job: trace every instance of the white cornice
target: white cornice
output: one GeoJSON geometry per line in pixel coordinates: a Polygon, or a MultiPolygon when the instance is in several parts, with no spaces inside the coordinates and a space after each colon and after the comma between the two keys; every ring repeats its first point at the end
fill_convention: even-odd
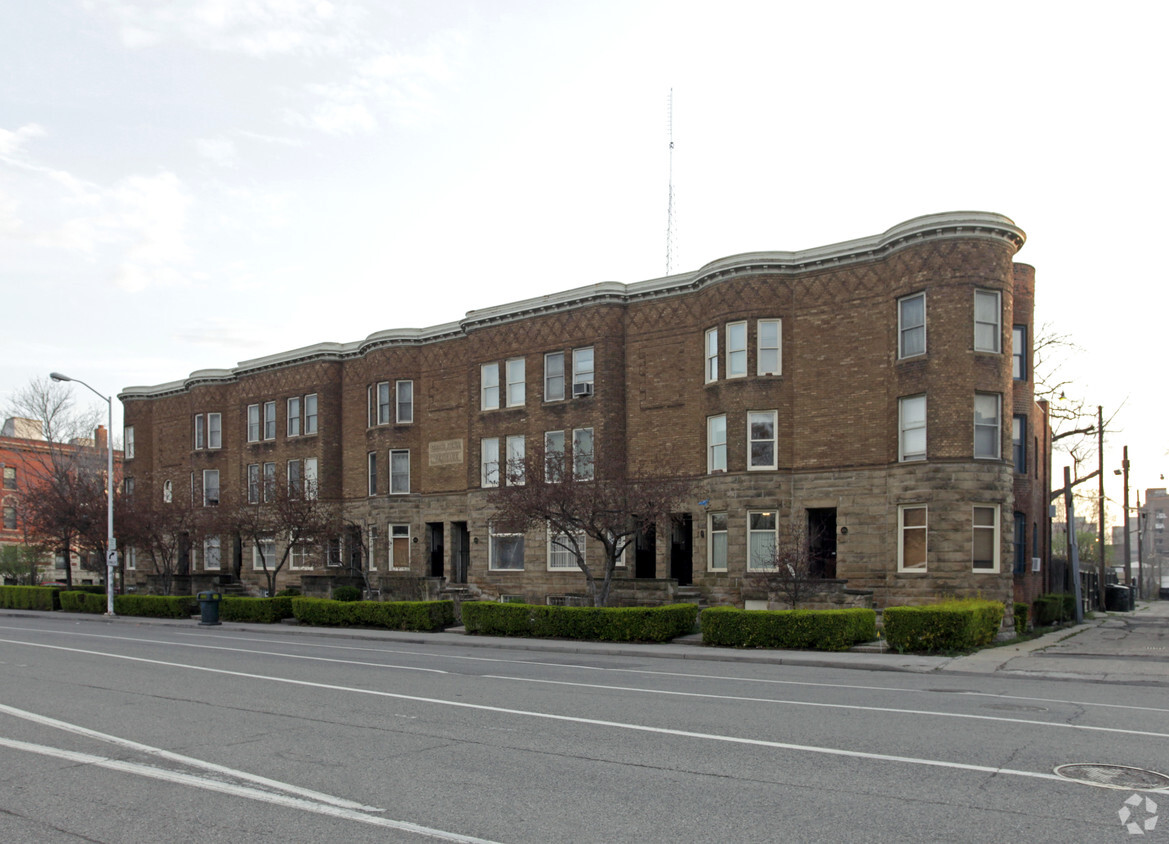
{"type": "Polygon", "coordinates": [[[986,212],[958,211],[918,217],[895,226],[878,235],[795,252],[775,251],[747,253],[716,259],[696,271],[626,284],[613,280],[498,306],[468,312],[462,320],[422,329],[407,328],[378,331],[363,340],[346,343],[326,342],[245,361],[230,370],[215,369],[195,371],[186,379],[155,386],[126,387],[119,395],[120,400],[150,399],[187,392],[195,386],[230,383],[259,372],[311,362],[339,361],[362,356],[375,349],[397,346],[416,346],[462,337],[478,329],[550,313],[603,304],[625,305],[631,302],[691,292],[731,276],[757,273],[795,274],[875,260],[924,241],[980,239],[1007,244],[1014,253],[1025,243],[1025,233],[1005,216],[986,212]]]}

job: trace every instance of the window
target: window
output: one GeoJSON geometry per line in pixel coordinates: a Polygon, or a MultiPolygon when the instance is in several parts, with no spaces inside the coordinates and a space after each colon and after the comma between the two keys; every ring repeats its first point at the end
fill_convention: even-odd
{"type": "Polygon", "coordinates": [[[557,401],[565,399],[565,356],[563,352],[552,352],[544,355],[544,401],[557,401]]]}
{"type": "Polygon", "coordinates": [[[302,466],[302,461],[298,459],[288,461],[287,468],[288,493],[290,498],[299,498],[303,487],[302,466]]]}
{"type": "Polygon", "coordinates": [[[318,491],[318,465],[317,458],[306,458],[304,461],[304,497],[311,500],[316,499],[318,491]]]}
{"type": "Polygon", "coordinates": [[[247,502],[253,504],[259,502],[260,496],[260,468],[259,464],[249,464],[247,467],[247,502]]]}
{"type": "Polygon", "coordinates": [[[717,327],[708,330],[705,335],[705,380],[707,384],[718,380],[718,331],[717,327]]]}
{"type": "Polygon", "coordinates": [[[247,439],[249,443],[258,442],[260,439],[260,412],[258,404],[253,404],[248,406],[247,413],[247,439]]]}
{"type": "Polygon", "coordinates": [[[524,435],[514,435],[506,437],[506,462],[503,474],[505,482],[510,485],[524,485],[526,478],[526,441],[524,435]]]}
{"type": "Polygon", "coordinates": [[[389,526],[390,536],[388,561],[390,569],[409,569],[410,536],[410,526],[406,524],[392,524],[389,526]]]}
{"type": "Polygon", "coordinates": [[[899,461],[926,460],[926,395],[899,398],[899,461]]]}
{"type": "Polygon", "coordinates": [[[264,440],[274,440],[276,436],[276,401],[269,401],[264,404],[264,440]]]}
{"type": "Polygon", "coordinates": [[[273,462],[267,462],[263,464],[262,496],[264,501],[267,502],[271,500],[276,490],[276,464],[273,462]]]}
{"type": "Polygon", "coordinates": [[[127,570],[136,570],[136,548],[124,548],[123,556],[127,570]]]}
{"type": "Polygon", "coordinates": [[[265,570],[274,566],[276,562],[276,545],[274,537],[260,537],[252,542],[252,564],[254,570],[265,570]]]}
{"type": "Polygon", "coordinates": [[[377,452],[370,452],[367,456],[367,495],[372,496],[377,494],[377,452]]]}
{"type": "Polygon", "coordinates": [[[552,483],[559,482],[564,475],[565,465],[565,436],[563,431],[553,431],[545,433],[545,480],[552,483]]]}
{"type": "Polygon", "coordinates": [[[17,517],[15,507],[11,506],[3,506],[3,529],[12,531],[17,529],[17,517]]]}
{"type": "Polygon", "coordinates": [[[390,450],[390,494],[408,494],[410,490],[410,454],[408,450],[390,450]]]}
{"type": "Polygon", "coordinates": [[[777,522],[776,513],[772,511],[748,513],[748,570],[759,571],[774,570],[777,535],[777,522]]]}
{"type": "Polygon", "coordinates": [[[727,513],[710,513],[708,517],[708,571],[727,571],[727,564],[728,537],[727,530],[727,513]]]}
{"type": "Polygon", "coordinates": [[[311,435],[318,433],[318,403],[316,394],[310,394],[305,397],[305,417],[304,434],[311,435]]]}
{"type": "Polygon", "coordinates": [[[332,537],[325,542],[325,562],[327,567],[341,567],[343,558],[343,549],[341,537],[332,537]]]}
{"type": "Polygon", "coordinates": [[[3,467],[3,488],[8,489],[17,489],[17,472],[16,467],[8,466],[3,467]]]}
{"type": "Polygon", "coordinates": [[[135,480],[133,477],[125,477],[123,480],[123,489],[124,493],[127,498],[132,498],[134,494],[135,480]]]}
{"type": "Polygon", "coordinates": [[[974,458],[996,459],[1000,457],[1000,403],[1001,397],[997,394],[975,393],[974,443],[974,458]]]}
{"type": "Polygon", "coordinates": [[[203,487],[203,502],[204,506],[213,506],[219,504],[219,470],[211,469],[206,469],[202,471],[203,487]]]}
{"type": "Polygon", "coordinates": [[[781,375],[781,340],[782,336],[781,321],[777,319],[757,321],[757,375],[781,375]]]}
{"type": "Polygon", "coordinates": [[[573,436],[573,470],[574,478],[578,480],[592,480],[594,476],[594,440],[592,428],[574,429],[573,436]]]}
{"type": "Polygon", "coordinates": [[[592,347],[573,349],[573,396],[591,393],[594,382],[594,351],[592,347]],[[587,389],[582,385],[588,385],[587,389]]]}
{"type": "Polygon", "coordinates": [[[525,361],[522,357],[506,361],[505,367],[507,384],[506,385],[506,406],[511,407],[523,406],[526,400],[525,361]]]}
{"type": "Polygon", "coordinates": [[[741,322],[728,324],[726,341],[727,347],[726,378],[743,377],[747,375],[747,322],[741,322]]]}
{"type": "Polygon", "coordinates": [[[749,459],[748,468],[752,470],[764,470],[777,468],[776,455],[776,435],[777,411],[753,411],[748,413],[749,459]]]}
{"type": "Polygon", "coordinates": [[[974,351],[992,352],[996,353],[1000,352],[1001,332],[1000,326],[1001,298],[1000,293],[996,291],[976,290],[974,296],[974,351]]]}
{"type": "Polygon", "coordinates": [[[555,532],[549,527],[548,534],[548,570],[579,570],[577,550],[583,558],[585,550],[585,535],[581,532],[563,533],[555,532]]]}
{"type": "Polygon", "coordinates": [[[898,358],[904,358],[924,354],[926,349],[925,302],[925,294],[921,293],[898,300],[898,327],[899,335],[898,358]]]}
{"type": "Polygon", "coordinates": [[[499,463],[500,459],[498,438],[493,437],[481,439],[481,488],[498,487],[500,484],[500,478],[499,463]]]}
{"type": "Polygon", "coordinates": [[[489,569],[494,570],[524,570],[524,534],[520,532],[504,530],[493,523],[489,525],[489,569]]]}
{"type": "Polygon", "coordinates": [[[211,449],[218,449],[222,448],[222,415],[219,413],[207,413],[207,420],[208,446],[211,449]]]}
{"type": "Polygon", "coordinates": [[[171,480],[165,480],[163,484],[163,502],[167,504],[172,503],[173,497],[173,484],[171,480]]]}
{"type": "Polygon", "coordinates": [[[221,557],[220,538],[217,536],[205,538],[203,545],[203,568],[208,571],[219,570],[221,566],[221,557]]]}
{"type": "Polygon", "coordinates": [[[1013,379],[1018,380],[1027,380],[1026,357],[1027,328],[1023,325],[1014,325],[1012,333],[1012,361],[1013,379]]]}
{"type": "Polygon", "coordinates": [[[397,415],[396,420],[398,424],[411,424],[414,420],[413,380],[401,380],[396,382],[396,398],[397,406],[396,411],[397,415]]]}
{"type": "Polygon", "coordinates": [[[481,410],[499,409],[500,397],[499,370],[498,363],[481,364],[481,410]]]}
{"type": "Polygon", "coordinates": [[[302,398],[298,397],[292,397],[287,399],[287,436],[292,437],[299,436],[301,433],[302,420],[301,415],[302,398]]]}
{"type": "Polygon", "coordinates": [[[973,551],[972,566],[975,571],[998,572],[999,560],[998,508],[994,506],[973,506],[973,534],[972,541],[973,551]]]}
{"type": "Polygon", "coordinates": [[[290,569],[299,569],[303,570],[313,568],[313,564],[309,557],[309,547],[308,543],[302,542],[292,542],[290,536],[289,559],[288,561],[290,569]]]}
{"type": "Polygon", "coordinates": [[[1014,512],[1014,549],[1015,555],[1013,573],[1017,575],[1021,575],[1026,573],[1027,545],[1026,540],[1026,517],[1024,513],[1014,512]]]}
{"type": "Polygon", "coordinates": [[[708,417],[708,429],[707,433],[708,447],[708,473],[727,472],[727,462],[726,415],[708,417]]]}
{"type": "Polygon", "coordinates": [[[1027,470],[1027,455],[1026,451],[1027,421],[1026,417],[1022,415],[1014,415],[1012,422],[1012,446],[1014,467],[1015,473],[1026,474],[1027,470]]]}
{"type": "Polygon", "coordinates": [[[194,449],[205,449],[205,420],[203,414],[196,414],[194,417],[194,449]]]}
{"type": "Polygon", "coordinates": [[[898,571],[927,571],[927,558],[928,514],[927,507],[923,505],[903,505],[898,508],[899,524],[898,571]]]}
{"type": "Polygon", "coordinates": [[[369,387],[367,394],[369,424],[372,426],[388,424],[390,420],[390,385],[388,381],[383,381],[369,387]]]}
{"type": "Polygon", "coordinates": [[[126,426],[124,429],[124,459],[133,459],[135,455],[134,426],[126,426]]]}

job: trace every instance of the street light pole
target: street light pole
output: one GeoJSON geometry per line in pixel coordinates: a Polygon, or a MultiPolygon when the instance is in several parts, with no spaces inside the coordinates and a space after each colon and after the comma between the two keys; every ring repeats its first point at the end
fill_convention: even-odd
{"type": "Polygon", "coordinates": [[[1122,464],[1124,484],[1123,502],[1124,510],[1124,561],[1125,585],[1132,588],[1131,547],[1129,505],[1129,467],[1128,448],[1126,444],[1123,449],[1123,460],[1122,464]]]}
{"type": "Polygon", "coordinates": [[[112,419],[112,396],[108,397],[103,395],[86,382],[53,371],[50,375],[51,380],[62,382],[75,382],[84,386],[108,404],[108,422],[106,442],[107,458],[107,539],[106,554],[107,576],[107,616],[114,617],[114,573],[116,565],[116,540],[114,536],[114,482],[112,438],[113,434],[112,419]]]}

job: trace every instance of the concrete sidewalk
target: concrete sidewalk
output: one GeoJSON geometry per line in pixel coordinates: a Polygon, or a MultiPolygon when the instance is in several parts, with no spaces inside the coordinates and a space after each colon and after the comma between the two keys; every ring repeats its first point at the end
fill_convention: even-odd
{"type": "MultiPolygon", "coordinates": [[[[1169,602],[1138,603],[1134,612],[1100,614],[1076,626],[1063,628],[1022,644],[993,647],[962,657],[906,655],[867,646],[849,652],[827,652],[784,650],[746,650],[705,646],[697,634],[665,644],[633,644],[480,636],[467,636],[461,627],[438,633],[413,633],[372,629],[309,627],[292,624],[251,624],[227,622],[215,627],[205,627],[195,621],[71,614],[71,620],[116,626],[167,627],[212,633],[238,632],[273,638],[308,633],[329,639],[426,646],[440,643],[448,646],[590,656],[619,656],[636,659],[671,658],[726,662],[908,672],[1050,678],[1112,683],[1169,685],[1169,602]]],[[[31,617],[60,618],[60,613],[0,609],[4,623],[31,617]]]]}

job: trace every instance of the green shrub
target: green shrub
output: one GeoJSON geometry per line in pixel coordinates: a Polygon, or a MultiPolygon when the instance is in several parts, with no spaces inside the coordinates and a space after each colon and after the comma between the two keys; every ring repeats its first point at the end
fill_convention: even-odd
{"type": "Polygon", "coordinates": [[[362,600],[362,590],[357,587],[349,585],[342,585],[333,589],[332,594],[332,599],[336,601],[351,602],[362,600]]]}
{"type": "Polygon", "coordinates": [[[1024,635],[1028,629],[1030,617],[1030,607],[1025,603],[1015,602],[1013,607],[1015,624],[1016,635],[1024,635]]]}
{"type": "Polygon", "coordinates": [[[783,610],[779,611],[745,610],[729,607],[715,607],[703,611],[701,618],[703,643],[711,645],[752,648],[776,648],[830,650],[845,650],[860,642],[876,639],[876,613],[869,609],[815,610],[783,610]]]}
{"type": "Polygon", "coordinates": [[[1040,596],[1035,602],[1035,616],[1036,624],[1040,626],[1048,626],[1073,620],[1075,616],[1075,594],[1063,593],[1050,593],[1040,596]]]}
{"type": "Polygon", "coordinates": [[[98,614],[105,613],[107,609],[107,600],[105,595],[98,595],[91,593],[70,590],[61,592],[59,596],[61,609],[67,612],[93,613],[98,614]]]}
{"type": "Polygon", "coordinates": [[[605,608],[589,607],[558,607],[514,603],[464,602],[462,606],[462,621],[468,634],[605,641],[636,642],[663,642],[692,632],[698,608],[690,603],[658,607],[605,608]]]}
{"type": "Polygon", "coordinates": [[[284,597],[293,597],[302,595],[300,588],[294,586],[290,586],[277,592],[275,597],[279,598],[284,597]]]}
{"type": "Polygon", "coordinates": [[[293,615],[302,623],[320,626],[361,626],[413,631],[438,631],[454,624],[454,613],[453,602],[447,601],[386,602],[366,601],[342,601],[294,596],[291,600],[293,615]]]}
{"type": "Polygon", "coordinates": [[[277,623],[284,619],[293,617],[292,596],[279,596],[272,598],[260,598],[229,596],[220,601],[219,614],[221,621],[252,623],[277,623]]]}
{"type": "Polygon", "coordinates": [[[928,652],[967,650],[984,646],[992,642],[1000,627],[1005,609],[999,602],[972,599],[921,606],[887,607],[883,613],[885,637],[890,647],[901,651],[928,652]]]}
{"type": "Polygon", "coordinates": [[[142,617],[187,619],[198,611],[197,601],[192,596],[164,596],[132,594],[128,595],[116,595],[114,601],[114,610],[117,615],[135,616],[142,617]]]}
{"type": "Polygon", "coordinates": [[[0,608],[11,609],[44,610],[49,611],[60,609],[59,589],[54,587],[26,586],[0,586],[0,608]]]}

